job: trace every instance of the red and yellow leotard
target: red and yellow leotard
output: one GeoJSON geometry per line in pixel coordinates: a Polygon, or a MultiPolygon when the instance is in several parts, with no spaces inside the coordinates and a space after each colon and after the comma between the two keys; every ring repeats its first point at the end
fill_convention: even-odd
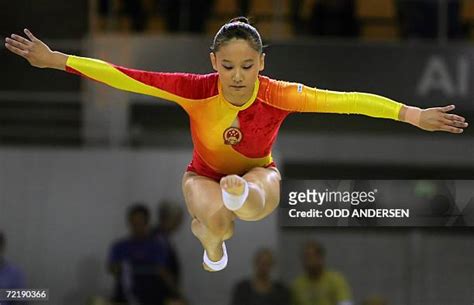
{"type": "Polygon", "coordinates": [[[218,180],[225,175],[232,174],[242,175],[254,167],[265,167],[273,164],[271,150],[281,124],[288,114],[295,112],[316,112],[358,114],[397,120],[402,104],[380,96],[371,94],[338,92],[313,88],[297,83],[276,80],[260,75],[256,81],[252,97],[243,106],[235,106],[224,99],[217,73],[203,74],[151,72],[130,69],[118,66],[99,60],[74,56],[68,56],[66,71],[79,74],[119,89],[153,96],[175,102],[189,114],[192,137],[194,146],[193,159],[187,169],[202,175],[218,180]],[[231,126],[237,117],[239,124],[238,128],[231,126]]]}

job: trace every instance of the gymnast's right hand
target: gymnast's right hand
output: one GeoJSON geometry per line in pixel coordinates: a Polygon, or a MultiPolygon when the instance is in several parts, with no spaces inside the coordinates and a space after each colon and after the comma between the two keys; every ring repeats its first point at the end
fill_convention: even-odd
{"type": "Polygon", "coordinates": [[[32,66],[40,68],[53,68],[61,70],[65,70],[65,67],[67,59],[67,55],[59,52],[54,52],[43,42],[37,38],[27,29],[23,30],[28,39],[13,33],[10,37],[5,38],[5,47],[10,51],[26,59],[32,66]]]}

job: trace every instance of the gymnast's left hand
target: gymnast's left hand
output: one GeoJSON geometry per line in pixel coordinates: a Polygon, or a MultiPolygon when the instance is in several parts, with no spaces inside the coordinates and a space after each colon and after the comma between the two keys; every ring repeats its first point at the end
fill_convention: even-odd
{"type": "Polygon", "coordinates": [[[414,107],[404,106],[402,110],[403,114],[403,121],[407,122],[420,128],[427,131],[441,131],[458,134],[462,133],[468,125],[464,117],[450,113],[449,112],[455,109],[454,104],[442,107],[437,107],[422,109],[414,107]]]}

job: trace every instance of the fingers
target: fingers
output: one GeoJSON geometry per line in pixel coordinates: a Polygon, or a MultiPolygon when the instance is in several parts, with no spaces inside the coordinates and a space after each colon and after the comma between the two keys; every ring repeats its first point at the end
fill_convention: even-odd
{"type": "Polygon", "coordinates": [[[456,121],[464,122],[465,120],[465,118],[454,114],[444,114],[443,116],[444,118],[449,120],[456,121]]]}
{"type": "Polygon", "coordinates": [[[463,129],[454,127],[449,125],[444,124],[444,125],[441,126],[440,130],[442,131],[446,131],[451,133],[455,133],[458,134],[463,132],[463,129]]]}
{"type": "Polygon", "coordinates": [[[21,36],[14,34],[13,35],[12,33],[11,38],[21,43],[30,46],[28,45],[32,45],[32,42],[29,40],[21,36]]]}
{"type": "Polygon", "coordinates": [[[439,109],[443,112],[447,112],[452,110],[455,109],[455,105],[447,105],[449,106],[440,107],[439,109]]]}
{"type": "Polygon", "coordinates": [[[19,40],[12,39],[7,37],[5,40],[7,43],[11,45],[24,51],[28,51],[30,46],[23,43],[18,41],[19,40]]]}
{"type": "Polygon", "coordinates": [[[26,57],[29,53],[29,52],[18,48],[8,43],[5,43],[5,47],[12,52],[18,55],[26,58],[26,57]]]}
{"type": "Polygon", "coordinates": [[[39,40],[27,29],[24,29],[25,34],[26,34],[31,41],[35,41],[39,40]]]}
{"type": "Polygon", "coordinates": [[[460,128],[464,128],[468,127],[468,123],[467,122],[463,122],[455,120],[442,119],[440,120],[442,124],[451,126],[460,128]]]}

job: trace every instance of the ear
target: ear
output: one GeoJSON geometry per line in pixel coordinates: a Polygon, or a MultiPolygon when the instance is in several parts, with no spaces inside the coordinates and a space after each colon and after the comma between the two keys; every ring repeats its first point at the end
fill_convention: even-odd
{"type": "Polygon", "coordinates": [[[215,71],[217,71],[217,60],[214,52],[210,52],[210,59],[212,66],[215,71]]]}
{"type": "Polygon", "coordinates": [[[267,54],[263,53],[262,53],[260,57],[260,64],[259,71],[263,71],[264,69],[265,63],[264,65],[265,61],[265,55],[267,54]]]}

